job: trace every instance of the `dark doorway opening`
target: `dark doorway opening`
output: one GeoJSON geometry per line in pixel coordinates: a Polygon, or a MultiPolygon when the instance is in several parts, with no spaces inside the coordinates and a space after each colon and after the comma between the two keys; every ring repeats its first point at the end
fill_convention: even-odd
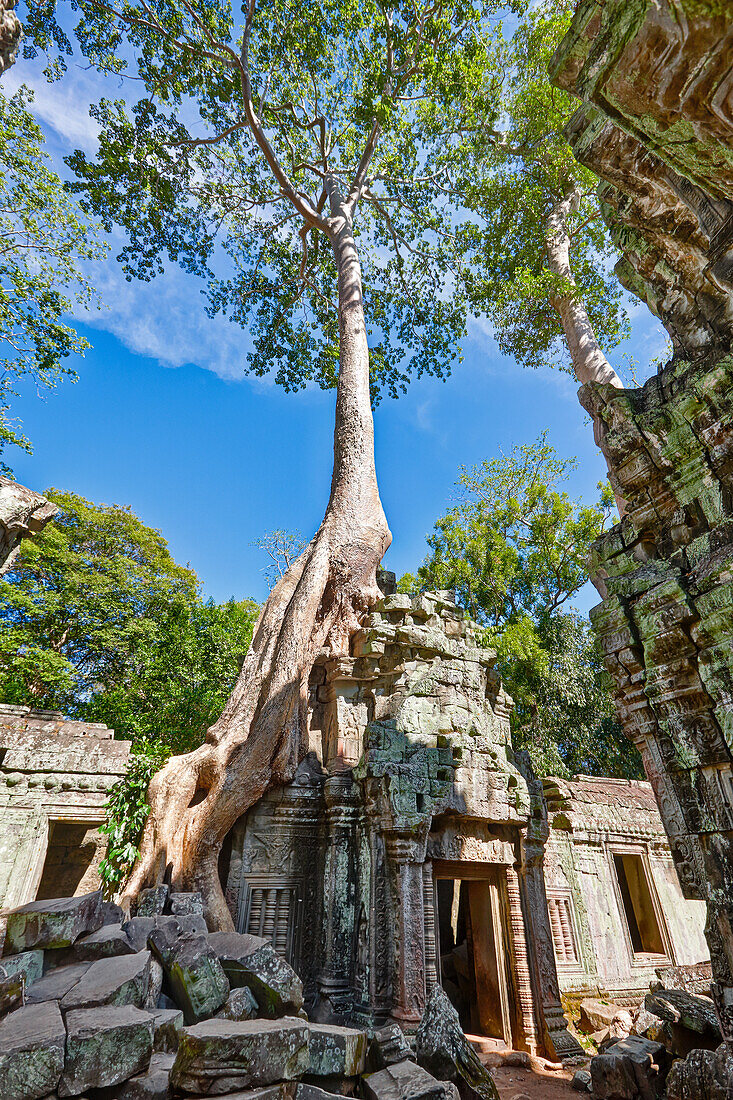
{"type": "Polygon", "coordinates": [[[96,827],[80,822],[52,821],[49,826],[49,841],[41,879],[36,896],[37,900],[72,896],[92,891],[99,886],[98,866],[105,849],[105,838],[96,827]]]}
{"type": "Polygon", "coordinates": [[[640,855],[632,853],[614,854],[613,858],[625,914],[634,953],[666,954],[661,931],[655,910],[650,888],[642,858],[640,855]]]}
{"type": "Polygon", "coordinates": [[[481,878],[446,877],[452,868],[441,868],[437,862],[434,866],[436,894],[435,904],[438,968],[441,984],[457,1011],[464,1031],[496,1039],[511,1046],[512,1038],[509,978],[505,940],[501,885],[497,874],[491,875],[489,868],[481,878]]]}

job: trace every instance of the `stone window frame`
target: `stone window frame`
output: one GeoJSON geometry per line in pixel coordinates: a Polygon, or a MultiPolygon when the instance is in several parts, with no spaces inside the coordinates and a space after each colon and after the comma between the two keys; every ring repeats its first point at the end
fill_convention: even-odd
{"type": "Polygon", "coordinates": [[[292,907],[288,915],[289,923],[285,959],[292,964],[298,959],[300,947],[301,917],[304,900],[304,885],[302,877],[297,875],[269,874],[265,872],[242,872],[238,906],[238,919],[237,932],[246,933],[249,921],[252,892],[258,890],[290,891],[294,895],[292,907]]]}
{"type": "Polygon", "coordinates": [[[667,962],[675,966],[676,960],[673,942],[653,876],[648,844],[640,843],[612,841],[606,845],[606,857],[617,907],[632,969],[648,968],[653,963],[667,962]],[[652,952],[638,952],[634,950],[614,858],[617,855],[632,855],[640,858],[655,917],[664,949],[664,954],[652,952]]]}
{"type": "Polygon", "coordinates": [[[40,828],[40,840],[29,863],[20,893],[24,895],[24,900],[14,900],[14,905],[26,904],[34,900],[42,880],[53,824],[59,822],[84,825],[91,827],[104,825],[106,817],[102,808],[79,805],[70,806],[58,804],[40,807],[40,815],[44,820],[45,828],[40,828]]]}
{"type": "Polygon", "coordinates": [[[548,917],[556,966],[558,971],[568,975],[584,973],[585,969],[583,960],[581,930],[574,898],[570,887],[550,887],[545,890],[548,904],[548,917]],[[566,961],[559,958],[555,942],[555,937],[549,911],[549,906],[552,899],[567,903],[570,916],[574,950],[576,957],[575,961],[566,961]]]}

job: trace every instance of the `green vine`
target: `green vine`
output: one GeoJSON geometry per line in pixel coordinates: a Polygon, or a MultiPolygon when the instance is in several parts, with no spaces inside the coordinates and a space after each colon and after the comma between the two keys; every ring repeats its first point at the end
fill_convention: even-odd
{"type": "Polygon", "coordinates": [[[106,854],[100,865],[100,872],[106,896],[111,897],[128,876],[139,854],[139,844],[149,811],[147,796],[148,787],[152,776],[166,761],[170,751],[158,745],[148,744],[139,748],[129,759],[126,774],[110,789],[106,806],[106,822],[100,829],[108,837],[106,854]]]}

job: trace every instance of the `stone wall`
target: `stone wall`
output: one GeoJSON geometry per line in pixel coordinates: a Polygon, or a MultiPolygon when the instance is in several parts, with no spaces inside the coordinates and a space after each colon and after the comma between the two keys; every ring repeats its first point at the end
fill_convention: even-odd
{"type": "Polygon", "coordinates": [[[98,866],[104,852],[103,836],[97,830],[104,820],[104,807],[110,786],[125,773],[131,743],[113,739],[113,731],[103,725],[69,720],[57,712],[35,711],[27,707],[0,705],[0,908],[12,908],[37,898],[87,893],[99,885],[98,866]]]}
{"type": "Polygon", "coordinates": [[[567,134],[576,157],[604,181],[599,188],[602,213],[623,256],[615,268],[621,283],[647,303],[668,329],[677,355],[728,349],[733,333],[733,122],[730,73],[733,62],[733,33],[725,6],[701,3],[696,0],[645,0],[631,5],[627,0],[586,0],[576,8],[572,25],[556,55],[551,70],[556,83],[586,101],[571,121],[567,134]]]}
{"type": "Polygon", "coordinates": [[[594,420],[596,436],[627,509],[622,522],[598,540],[590,573],[604,601],[591,616],[613,679],[618,712],[625,731],[638,744],[661,811],[684,894],[707,902],[707,934],[714,978],[713,989],[724,1037],[733,1048],[733,662],[730,655],[733,630],[733,440],[732,421],[733,157],[731,95],[733,28],[726,5],[669,0],[586,0],[577,7],[571,28],[556,55],[552,72],[557,83],[587,101],[568,129],[579,158],[601,176],[603,209],[624,254],[619,270],[622,280],[657,311],[673,340],[675,359],[638,391],[586,385],[580,399],[594,420]]]}
{"type": "Polygon", "coordinates": [[[599,997],[625,1007],[639,1006],[661,966],[694,964],[708,960],[709,953],[704,936],[705,906],[701,901],[685,901],[650,783],[579,776],[570,781],[546,779],[543,784],[550,828],[545,857],[545,880],[563,1004],[571,1011],[585,996],[599,997]],[[651,904],[649,942],[638,942],[636,899],[625,896],[623,874],[618,865],[619,857],[631,858],[639,870],[651,904]]]}

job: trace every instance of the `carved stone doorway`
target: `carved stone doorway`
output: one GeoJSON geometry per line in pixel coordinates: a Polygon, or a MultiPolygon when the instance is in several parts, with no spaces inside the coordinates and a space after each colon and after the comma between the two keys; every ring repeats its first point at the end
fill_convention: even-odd
{"type": "Polygon", "coordinates": [[[459,863],[435,861],[433,865],[435,889],[436,939],[437,970],[440,982],[459,1014],[464,1031],[494,1039],[512,1048],[513,984],[509,961],[511,957],[507,933],[508,926],[504,868],[487,865],[467,865],[459,863]]]}

